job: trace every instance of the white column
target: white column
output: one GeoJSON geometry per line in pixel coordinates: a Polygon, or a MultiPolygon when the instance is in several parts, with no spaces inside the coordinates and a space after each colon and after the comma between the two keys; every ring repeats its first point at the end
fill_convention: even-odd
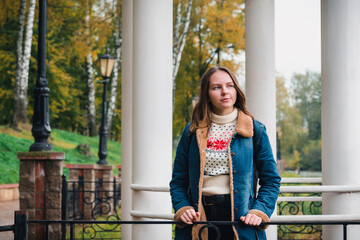
{"type": "MultiPolygon", "coordinates": [[[[360,4],[358,0],[321,0],[322,52],[322,163],[323,185],[360,185],[360,180],[359,176],[360,162],[359,140],[360,132],[360,109],[359,105],[360,99],[360,69],[359,65],[360,61],[360,4]]],[[[360,193],[333,193],[331,194],[323,194],[323,205],[322,210],[323,214],[360,214],[360,193]]],[[[333,226],[324,226],[323,239],[342,239],[342,228],[333,226]]],[[[348,226],[348,239],[358,239],[360,234],[360,226],[348,226]]]]}
{"type": "MultiPolygon", "coordinates": [[[[172,1],[166,0],[133,0],[133,99],[133,184],[149,186],[168,186],[171,177],[172,161],[172,21],[172,1]]],[[[169,193],[133,191],[133,210],[151,213],[166,214],[171,214],[171,202],[169,193]]],[[[171,239],[172,231],[172,225],[134,225],[132,235],[134,240],[151,239],[171,239]]]]}
{"type": "MultiPolygon", "coordinates": [[[[275,32],[274,27],[275,23],[274,8],[274,0],[245,0],[245,14],[246,44],[245,50],[246,64],[245,77],[246,75],[246,89],[247,105],[249,110],[254,116],[258,120],[266,125],[270,141],[275,158],[276,156],[276,90],[275,67],[275,32]]],[[[267,231],[268,240],[277,239],[277,226],[270,226],[267,231]]],[[[277,215],[275,210],[273,216],[277,215]]]]}
{"type": "MultiPolygon", "coordinates": [[[[132,42],[133,14],[133,0],[123,0],[122,5],[122,161],[121,178],[122,182],[121,195],[121,200],[122,220],[127,221],[133,220],[130,214],[132,206],[132,192],[130,188],[132,177],[132,100],[132,86],[133,82],[132,75],[132,56],[133,46],[132,42]]],[[[126,224],[121,225],[121,233],[123,239],[132,239],[132,225],[126,224]]]]}

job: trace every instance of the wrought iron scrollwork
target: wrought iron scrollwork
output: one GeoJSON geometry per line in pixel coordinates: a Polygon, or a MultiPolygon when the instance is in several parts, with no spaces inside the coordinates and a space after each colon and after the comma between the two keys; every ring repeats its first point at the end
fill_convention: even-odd
{"type": "Polygon", "coordinates": [[[216,239],[219,240],[221,239],[221,234],[219,228],[215,225],[211,223],[209,223],[203,226],[199,229],[199,235],[198,233],[199,240],[202,240],[201,235],[204,229],[205,230],[207,228],[211,228],[215,230],[216,234],[216,239]]]}
{"type": "MultiPolygon", "coordinates": [[[[279,215],[317,215],[321,214],[322,201],[301,201],[297,202],[278,202],[277,206],[279,215]]],[[[317,239],[322,239],[322,227],[319,225],[279,225],[278,230],[278,239],[294,239],[295,235],[299,238],[299,235],[303,235],[305,239],[317,239]]],[[[314,193],[310,194],[307,194],[306,197],[310,197],[321,196],[321,193],[314,193]]],[[[297,196],[303,196],[305,194],[295,193],[291,195],[294,197],[297,196]]],[[[280,194],[281,197],[285,197],[284,194],[280,194]]],[[[287,193],[286,197],[290,196],[287,193]]]]}
{"type": "Polygon", "coordinates": [[[119,211],[121,200],[121,184],[114,179],[113,181],[104,181],[100,179],[96,181],[84,181],[81,176],[78,181],[67,181],[68,187],[67,197],[68,213],[69,219],[78,220],[102,220],[109,221],[109,224],[89,224],[78,226],[78,231],[82,235],[81,239],[106,239],[105,235],[111,235],[110,239],[121,239],[119,233],[118,236],[114,236],[118,232],[119,224],[111,224],[111,221],[121,221],[121,215],[119,211]]]}

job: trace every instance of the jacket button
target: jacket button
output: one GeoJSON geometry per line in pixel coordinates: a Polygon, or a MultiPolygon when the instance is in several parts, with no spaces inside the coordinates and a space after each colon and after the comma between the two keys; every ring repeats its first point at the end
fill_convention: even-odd
{"type": "Polygon", "coordinates": [[[238,172],[235,170],[234,169],[233,174],[236,174],[238,172]]]}
{"type": "Polygon", "coordinates": [[[233,210],[236,212],[239,210],[236,208],[233,210]]]}
{"type": "Polygon", "coordinates": [[[239,191],[235,190],[234,193],[235,194],[239,191]]]}
{"type": "Polygon", "coordinates": [[[232,151],[231,156],[235,156],[235,153],[233,152],[232,151]]]}

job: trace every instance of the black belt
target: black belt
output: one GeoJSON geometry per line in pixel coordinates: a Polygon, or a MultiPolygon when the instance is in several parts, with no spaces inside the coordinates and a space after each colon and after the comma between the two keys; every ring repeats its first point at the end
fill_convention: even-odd
{"type": "Polygon", "coordinates": [[[225,204],[230,203],[230,194],[224,194],[222,195],[216,195],[204,196],[202,197],[202,201],[204,206],[210,206],[218,204],[225,204]]]}

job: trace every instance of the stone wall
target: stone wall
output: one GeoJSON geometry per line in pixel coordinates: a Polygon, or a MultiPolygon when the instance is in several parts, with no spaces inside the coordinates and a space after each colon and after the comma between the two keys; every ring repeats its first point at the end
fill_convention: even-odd
{"type": "Polygon", "coordinates": [[[1,184],[0,187],[0,202],[7,201],[11,201],[18,200],[19,198],[19,184],[15,183],[17,184],[1,184]]]}
{"type": "MultiPolygon", "coordinates": [[[[61,180],[63,163],[62,161],[65,157],[64,152],[21,152],[16,155],[20,161],[20,175],[19,182],[20,204],[20,211],[27,211],[29,220],[61,220],[61,192],[62,184],[61,180]]],[[[28,234],[29,240],[35,239],[40,240],[44,239],[44,226],[38,224],[34,225],[29,225],[28,234]]],[[[54,240],[61,239],[61,225],[49,225],[49,238],[54,240]]]]}
{"type": "MultiPolygon", "coordinates": [[[[100,195],[97,197],[101,198],[105,198],[104,194],[109,197],[111,197],[112,186],[113,176],[113,166],[106,165],[90,164],[66,164],[65,167],[69,169],[69,181],[79,181],[81,178],[84,182],[84,201],[79,201],[80,206],[75,206],[79,209],[83,209],[83,220],[92,220],[94,216],[92,216],[92,211],[95,206],[95,188],[96,186],[95,181],[102,179],[103,183],[101,188],[98,190],[100,195]]],[[[71,191],[72,187],[71,183],[68,190],[71,191]]],[[[106,206],[101,209],[106,211],[106,206]]],[[[112,208],[110,205],[110,209],[112,208]]]]}

